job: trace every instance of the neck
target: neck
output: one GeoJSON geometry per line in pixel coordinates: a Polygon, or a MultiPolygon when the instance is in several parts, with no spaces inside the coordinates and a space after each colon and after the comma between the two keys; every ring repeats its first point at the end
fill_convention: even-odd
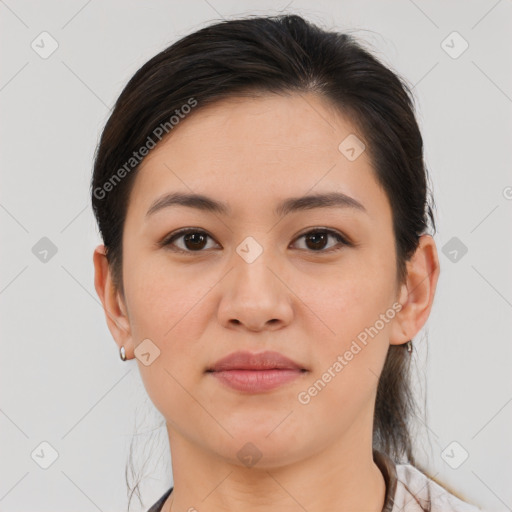
{"type": "Polygon", "coordinates": [[[309,512],[325,512],[331,510],[341,512],[360,510],[371,512],[382,512],[386,489],[384,477],[373,459],[372,444],[358,442],[354,439],[344,439],[296,462],[282,465],[268,463],[264,467],[257,464],[249,468],[222,459],[216,453],[206,452],[174,431],[169,431],[170,436],[174,482],[174,489],[164,505],[162,512],[180,512],[194,509],[215,512],[232,512],[243,509],[259,512],[270,512],[278,509],[282,512],[295,512],[300,508],[309,512]]]}

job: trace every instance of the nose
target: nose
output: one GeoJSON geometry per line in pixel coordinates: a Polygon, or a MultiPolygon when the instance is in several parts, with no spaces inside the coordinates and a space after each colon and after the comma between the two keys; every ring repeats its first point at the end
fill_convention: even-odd
{"type": "Polygon", "coordinates": [[[269,330],[279,330],[290,323],[293,315],[292,293],[286,283],[286,277],[269,251],[263,251],[254,262],[249,263],[237,254],[234,254],[232,262],[234,266],[222,282],[222,292],[218,312],[219,322],[226,328],[254,331],[269,330]]]}

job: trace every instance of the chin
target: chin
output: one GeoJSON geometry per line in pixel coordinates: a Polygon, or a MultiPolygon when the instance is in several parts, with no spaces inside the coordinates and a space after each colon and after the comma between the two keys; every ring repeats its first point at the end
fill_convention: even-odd
{"type": "Polygon", "coordinates": [[[223,435],[221,440],[210,447],[221,457],[233,464],[241,467],[267,469],[281,467],[296,462],[309,455],[307,448],[297,441],[296,437],[284,429],[280,432],[275,428],[280,422],[273,422],[273,427],[269,429],[265,427],[255,429],[254,424],[245,426],[239,430],[227,427],[233,438],[223,435]]]}

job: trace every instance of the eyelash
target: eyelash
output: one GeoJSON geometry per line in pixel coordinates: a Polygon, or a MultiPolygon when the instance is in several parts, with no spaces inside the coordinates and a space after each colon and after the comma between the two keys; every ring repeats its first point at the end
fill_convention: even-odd
{"type": "MultiPolygon", "coordinates": [[[[168,248],[172,251],[189,255],[195,253],[206,252],[203,249],[194,251],[171,247],[172,243],[177,239],[189,234],[202,234],[214,239],[208,233],[200,229],[188,228],[183,229],[175,232],[160,242],[159,246],[168,248]]],[[[352,246],[354,245],[350,242],[338,232],[327,228],[315,228],[300,235],[297,240],[308,235],[322,233],[334,236],[340,245],[334,247],[326,250],[318,250],[318,251],[303,249],[299,249],[314,253],[325,253],[330,254],[339,251],[345,246],[352,246]]]]}

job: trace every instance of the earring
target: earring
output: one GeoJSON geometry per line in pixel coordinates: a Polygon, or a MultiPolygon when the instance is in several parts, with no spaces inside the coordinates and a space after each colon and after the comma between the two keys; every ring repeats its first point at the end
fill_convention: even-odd
{"type": "Polygon", "coordinates": [[[124,346],[121,346],[120,351],[120,356],[121,360],[126,361],[126,354],[124,346]]]}
{"type": "Polygon", "coordinates": [[[413,341],[409,340],[406,345],[407,345],[407,351],[410,353],[412,353],[412,342],[413,341]]]}

